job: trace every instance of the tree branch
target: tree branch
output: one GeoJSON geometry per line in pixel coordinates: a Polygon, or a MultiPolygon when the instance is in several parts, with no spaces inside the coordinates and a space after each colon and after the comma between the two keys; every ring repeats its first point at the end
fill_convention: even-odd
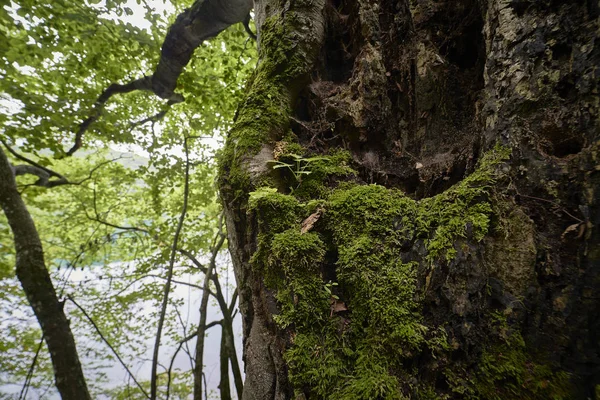
{"type": "Polygon", "coordinates": [[[38,176],[39,180],[34,184],[38,186],[52,187],[68,183],[68,180],[60,174],[41,165],[30,159],[20,154],[10,147],[4,140],[0,139],[0,141],[13,156],[18,159],[30,165],[17,165],[12,167],[13,173],[16,176],[27,174],[38,176]],[[48,180],[52,177],[55,177],[59,179],[55,181],[48,180]]]}
{"type": "Polygon", "coordinates": [[[89,117],[80,124],[75,135],[75,143],[65,155],[70,156],[83,146],[83,136],[89,128],[100,116],[105,104],[113,95],[128,93],[138,90],[149,91],[161,98],[168,100],[168,105],[176,104],[185,101],[183,95],[175,92],[177,81],[195,50],[203,41],[214,37],[233,24],[246,21],[248,15],[253,6],[253,0],[196,0],[191,7],[183,11],[169,29],[162,46],[160,60],[152,76],[146,76],[125,84],[111,84],[98,98],[89,117]]]}
{"type": "Polygon", "coordinates": [[[188,138],[184,137],[185,165],[185,170],[184,189],[182,210],[173,240],[167,276],[167,281],[165,285],[162,305],[161,307],[153,355],[151,383],[151,399],[155,400],[157,395],[157,369],[160,343],[170,291],[177,248],[178,241],[180,236],[187,211],[189,191],[189,174],[190,164],[189,159],[188,138]]]}
{"type": "Polygon", "coordinates": [[[116,351],[108,340],[104,336],[99,328],[89,314],[69,295],[66,298],[78,308],[93,326],[98,334],[102,340],[110,349],[135,383],[145,396],[149,398],[148,394],[140,384],[116,351]]]}
{"type": "Polygon", "coordinates": [[[83,135],[96,120],[100,117],[106,102],[115,94],[123,94],[132,92],[138,90],[152,91],[151,78],[146,76],[144,77],[125,84],[120,84],[114,83],[112,84],[100,94],[93,106],[93,110],[90,114],[79,126],[75,136],[75,142],[71,149],[65,154],[69,156],[73,155],[83,144],[82,139],[83,135]]]}

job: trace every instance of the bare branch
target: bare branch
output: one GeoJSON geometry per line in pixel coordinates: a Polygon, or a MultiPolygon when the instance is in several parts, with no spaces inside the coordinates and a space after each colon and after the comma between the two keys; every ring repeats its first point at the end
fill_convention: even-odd
{"type": "Polygon", "coordinates": [[[42,336],[31,364],[21,391],[19,395],[19,400],[26,399],[27,393],[29,388],[31,384],[31,381],[37,360],[39,356],[44,340],[42,336]]]}
{"type": "Polygon", "coordinates": [[[118,353],[113,347],[110,342],[106,339],[99,328],[89,314],[85,310],[82,306],[81,306],[68,294],[67,299],[77,307],[83,314],[93,326],[98,334],[102,340],[110,349],[132,379],[145,396],[149,398],[148,394],[136,379],[135,377],[121,358],[118,353]]]}
{"type": "Polygon", "coordinates": [[[15,176],[27,174],[38,176],[39,180],[34,184],[41,186],[52,187],[68,183],[68,180],[60,174],[41,165],[30,159],[20,154],[8,145],[4,140],[0,139],[0,141],[13,156],[30,165],[21,165],[13,166],[13,172],[15,176]],[[50,177],[55,177],[59,179],[55,181],[49,181],[50,177]]]}
{"type": "Polygon", "coordinates": [[[182,249],[178,249],[179,252],[189,258],[191,262],[195,265],[195,267],[199,269],[206,274],[207,272],[207,268],[194,257],[189,251],[182,249]]]}
{"type": "Polygon", "coordinates": [[[123,94],[139,90],[152,91],[151,78],[146,76],[144,77],[125,84],[121,84],[113,83],[101,93],[94,104],[91,114],[80,124],[75,137],[75,142],[71,149],[66,153],[67,157],[72,155],[83,145],[82,138],[84,134],[95,121],[99,119],[106,102],[115,94],[123,94]]]}
{"type": "Polygon", "coordinates": [[[63,185],[80,185],[88,180],[92,179],[93,175],[97,170],[106,165],[122,158],[120,157],[104,161],[100,163],[90,170],[89,175],[85,178],[76,182],[72,182],[62,175],[20,154],[8,145],[4,140],[0,139],[2,143],[13,156],[18,159],[27,163],[29,165],[16,165],[12,167],[14,175],[17,176],[29,174],[36,176],[39,178],[33,185],[50,188],[63,185]],[[49,180],[53,177],[59,178],[56,180],[49,180]]]}
{"type": "MultiPolygon", "coordinates": [[[[176,357],[179,352],[185,343],[194,338],[197,337],[198,331],[197,329],[195,332],[187,336],[179,342],[178,346],[172,357],[167,374],[167,378],[166,399],[169,399],[172,370],[174,363],[176,357]]],[[[205,326],[204,331],[205,331],[217,325],[221,325],[223,321],[221,320],[219,321],[214,321],[210,323],[205,326]]]]}
{"type": "Polygon", "coordinates": [[[185,170],[184,189],[182,210],[173,240],[167,276],[167,281],[165,285],[162,305],[161,307],[155,343],[153,355],[151,382],[151,399],[155,400],[157,393],[157,369],[160,343],[170,291],[176,254],[177,253],[179,236],[180,236],[187,211],[189,191],[189,176],[190,164],[189,160],[188,137],[184,138],[185,164],[185,170]]]}

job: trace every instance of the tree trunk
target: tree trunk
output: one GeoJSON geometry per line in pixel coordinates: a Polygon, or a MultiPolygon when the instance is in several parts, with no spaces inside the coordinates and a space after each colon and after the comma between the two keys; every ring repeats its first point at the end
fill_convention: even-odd
{"type": "Polygon", "coordinates": [[[598,5],[597,1],[467,0],[452,1],[262,0],[255,4],[260,60],[221,158],[219,181],[243,315],[246,380],[243,399],[335,398],[342,399],[411,398],[470,398],[503,399],[593,398],[599,389],[600,273],[600,149],[598,131],[598,5]]]}
{"type": "Polygon", "coordinates": [[[0,205],[4,211],[14,236],[16,255],[16,274],[40,325],[50,354],[54,370],[56,386],[63,400],[80,400],[91,399],[86,384],[78,356],[74,339],[68,320],[65,315],[63,309],[64,303],[59,302],[45,264],[42,245],[37,231],[33,221],[17,189],[11,166],[4,152],[0,148],[0,205]]]}
{"type": "Polygon", "coordinates": [[[220,352],[220,381],[219,385],[220,395],[220,399],[231,400],[230,380],[229,373],[229,349],[227,343],[228,334],[226,325],[223,322],[222,326],[220,352]]]}

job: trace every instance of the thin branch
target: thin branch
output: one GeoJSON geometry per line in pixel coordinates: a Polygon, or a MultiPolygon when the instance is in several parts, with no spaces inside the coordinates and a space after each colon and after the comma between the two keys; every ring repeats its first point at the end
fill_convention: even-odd
{"type": "Polygon", "coordinates": [[[68,183],[68,180],[60,174],[41,165],[30,159],[20,154],[11,147],[1,138],[0,141],[13,156],[30,165],[21,165],[13,166],[13,172],[15,176],[27,174],[32,174],[39,177],[39,179],[35,185],[51,187],[50,185],[55,186],[68,183]],[[59,179],[55,181],[49,181],[50,177],[55,177],[59,179]]]}
{"type": "Polygon", "coordinates": [[[145,118],[139,121],[134,122],[130,123],[129,127],[129,131],[130,131],[137,127],[145,124],[152,121],[152,125],[158,121],[162,120],[166,115],[170,109],[170,107],[176,103],[172,101],[168,101],[166,107],[161,111],[156,114],[153,115],[145,118]]]}
{"type": "MultiPolygon", "coordinates": [[[[172,357],[167,374],[166,400],[169,399],[172,370],[176,356],[183,346],[186,343],[190,340],[196,337],[198,333],[198,329],[195,332],[189,335],[180,341],[177,348],[172,357]]],[[[217,325],[221,325],[223,321],[222,320],[218,321],[214,321],[210,323],[205,326],[205,331],[217,325]]]]}
{"type": "MultiPolygon", "coordinates": [[[[237,287],[236,287],[233,293],[229,308],[229,313],[233,315],[233,313],[237,300],[238,292],[237,287]]],[[[233,320],[233,317],[232,318],[233,320]]]]}
{"type": "Polygon", "coordinates": [[[152,82],[151,77],[144,76],[126,84],[119,84],[113,83],[101,93],[95,102],[91,113],[79,126],[75,136],[75,142],[71,149],[67,151],[66,156],[72,156],[77,150],[81,148],[83,143],[82,138],[85,133],[94,122],[99,119],[106,102],[115,94],[124,94],[139,90],[152,91],[152,82]]]}
{"type": "MultiPolygon", "coordinates": [[[[213,273],[216,268],[216,258],[225,240],[225,236],[222,231],[222,219],[220,218],[218,224],[219,230],[214,240],[218,240],[212,248],[212,254],[208,268],[206,272],[204,284],[205,289],[202,295],[200,309],[200,321],[198,325],[198,338],[196,344],[196,349],[195,354],[196,364],[193,372],[194,378],[194,398],[201,398],[202,394],[202,382],[201,378],[203,374],[204,334],[206,327],[206,322],[208,302],[208,290],[213,273]]],[[[224,318],[224,324],[227,323],[227,307],[223,308],[223,300],[220,288],[218,283],[215,285],[216,293],[215,297],[221,307],[224,318]]]]}
{"type": "Polygon", "coordinates": [[[189,172],[190,166],[189,159],[188,138],[184,137],[184,147],[186,163],[185,164],[184,195],[182,209],[177,228],[176,229],[172,245],[170,258],[163,298],[158,325],[154,349],[151,376],[151,399],[155,400],[157,393],[157,369],[161,336],[165,318],[173,273],[174,264],[178,246],[177,246],[187,211],[189,191],[189,172]]]}
{"type": "Polygon", "coordinates": [[[19,400],[26,399],[27,393],[31,384],[31,382],[36,363],[43,345],[44,340],[43,336],[42,336],[31,364],[28,371],[26,378],[21,391],[19,395],[19,400]]]}
{"type": "Polygon", "coordinates": [[[189,258],[192,263],[205,274],[207,273],[207,268],[194,257],[189,251],[182,249],[178,249],[179,252],[189,258]]]}
{"type": "Polygon", "coordinates": [[[88,211],[84,209],[85,214],[88,219],[110,227],[117,229],[133,231],[141,232],[147,234],[151,234],[148,230],[141,228],[129,226],[123,226],[110,223],[101,219],[98,212],[97,207],[97,196],[95,188],[93,190],[93,205],[95,217],[91,217],[87,212],[88,211]]]}
{"type": "Polygon", "coordinates": [[[60,174],[57,173],[43,166],[24,156],[20,154],[13,149],[1,138],[0,141],[14,157],[48,173],[49,175],[54,176],[60,179],[66,180],[66,178],[60,174]]]}
{"type": "Polygon", "coordinates": [[[122,158],[122,157],[115,158],[110,160],[106,160],[100,163],[90,170],[89,175],[85,178],[76,182],[72,182],[62,175],[20,154],[8,145],[4,140],[0,139],[0,141],[14,157],[28,164],[29,165],[13,165],[13,171],[15,176],[29,174],[37,176],[39,179],[33,184],[36,186],[51,188],[63,185],[80,185],[89,180],[92,179],[93,175],[97,170],[106,165],[122,158]],[[59,178],[56,180],[50,180],[51,177],[59,178]]]}
{"type": "Polygon", "coordinates": [[[93,326],[98,334],[102,340],[110,349],[132,379],[145,396],[149,398],[147,393],[132,373],[108,340],[106,339],[101,331],[89,314],[85,310],[85,309],[78,304],[69,294],[65,297],[78,308],[93,326]]]}
{"type": "Polygon", "coordinates": [[[80,185],[85,182],[92,179],[95,172],[102,167],[106,165],[121,159],[125,157],[119,156],[119,157],[108,160],[106,160],[100,163],[90,170],[89,175],[85,178],[79,181],[70,183],[68,184],[75,185],[80,185]]]}

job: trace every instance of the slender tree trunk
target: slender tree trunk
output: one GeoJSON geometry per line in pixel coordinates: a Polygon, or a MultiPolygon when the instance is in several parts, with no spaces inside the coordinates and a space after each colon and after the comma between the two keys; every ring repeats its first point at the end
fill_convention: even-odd
{"type": "Polygon", "coordinates": [[[206,326],[206,322],[208,306],[210,283],[214,268],[214,263],[211,262],[207,269],[202,293],[200,309],[200,320],[198,326],[196,339],[195,354],[194,381],[194,399],[202,400],[203,396],[203,360],[206,326]]]}
{"type": "Polygon", "coordinates": [[[340,399],[414,398],[473,398],[502,399],[593,398],[600,383],[600,319],[596,311],[600,308],[600,165],[598,81],[598,4],[595,0],[570,2],[497,0],[419,1],[308,1],[258,0],[255,5],[260,60],[222,155],[219,178],[243,319],[246,378],[243,399],[335,398],[340,399]]]}
{"type": "Polygon", "coordinates": [[[233,318],[232,314],[237,297],[234,293],[230,306],[226,303],[217,274],[213,275],[214,285],[215,283],[216,298],[223,315],[222,325],[224,334],[226,334],[225,344],[230,362],[238,399],[242,399],[243,389],[243,380],[236,350],[233,327],[233,318]]]}
{"type": "Polygon", "coordinates": [[[231,395],[229,373],[229,350],[227,345],[227,341],[229,336],[228,330],[225,324],[223,322],[222,326],[220,352],[220,381],[219,385],[220,393],[220,398],[226,400],[231,400],[231,395]]]}
{"type": "Polygon", "coordinates": [[[39,322],[50,354],[54,370],[56,387],[63,399],[80,400],[91,399],[86,384],[77,352],[73,335],[70,329],[69,322],[63,311],[63,303],[59,302],[45,264],[42,245],[34,223],[17,189],[11,166],[4,152],[0,148],[0,204],[7,218],[13,233],[16,251],[16,274],[39,322]]]}

